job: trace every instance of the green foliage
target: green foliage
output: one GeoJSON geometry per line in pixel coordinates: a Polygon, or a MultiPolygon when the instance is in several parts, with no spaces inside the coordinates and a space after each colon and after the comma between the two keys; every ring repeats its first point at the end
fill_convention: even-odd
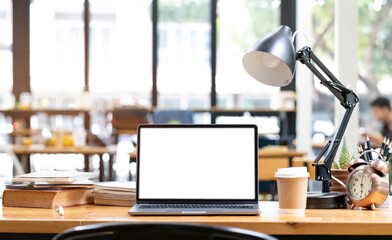
{"type": "Polygon", "coordinates": [[[158,17],[160,22],[175,22],[179,23],[190,22],[209,22],[210,16],[210,0],[158,0],[158,6],[159,12],[158,17]]]}
{"type": "Polygon", "coordinates": [[[348,164],[353,158],[355,154],[356,153],[350,153],[348,148],[346,139],[344,136],[343,143],[339,159],[337,162],[335,157],[335,161],[333,163],[333,168],[336,169],[347,169],[348,165],[348,164]]]}
{"type": "Polygon", "coordinates": [[[313,32],[314,30],[313,36],[315,40],[315,43],[313,51],[319,56],[322,56],[323,59],[329,58],[332,59],[328,53],[324,52],[327,48],[329,53],[334,53],[334,15],[335,5],[334,0],[321,0],[323,1],[314,0],[314,5],[312,9],[313,21],[313,32]],[[324,40],[322,44],[324,46],[318,46],[322,42],[319,40],[324,40]]]}
{"type": "Polygon", "coordinates": [[[276,29],[280,25],[279,21],[280,17],[280,1],[274,0],[219,0],[217,8],[217,29],[218,45],[220,42],[219,38],[224,37],[223,42],[232,42],[236,45],[232,50],[239,56],[245,53],[257,40],[276,29]]]}
{"type": "MultiPolygon", "coordinates": [[[[362,0],[358,1],[359,7],[359,55],[361,59],[367,56],[366,47],[369,44],[372,48],[371,58],[374,63],[374,74],[379,81],[384,75],[389,75],[392,69],[391,64],[391,58],[386,53],[391,50],[391,32],[392,20],[390,16],[390,9],[392,4],[390,0],[377,2],[373,0],[362,0]],[[372,30],[376,30],[374,34],[372,30]]],[[[362,64],[366,64],[366,62],[362,62],[362,64]]]]}
{"type": "MultiPolygon", "coordinates": [[[[360,74],[371,84],[376,85],[377,81],[389,76],[392,69],[392,54],[389,53],[392,51],[392,16],[392,0],[377,1],[371,0],[358,0],[358,12],[359,16],[358,35],[358,50],[360,74]]],[[[313,27],[315,43],[314,49],[315,53],[325,59],[325,55],[329,55],[332,60],[334,51],[334,16],[335,12],[334,5],[334,0],[313,0],[313,6],[312,10],[313,18],[313,27]],[[327,28],[331,23],[333,27],[327,28]]]]}
{"type": "MultiPolygon", "coordinates": [[[[358,0],[359,25],[358,28],[358,50],[360,74],[366,85],[371,85],[376,86],[377,81],[390,76],[392,69],[392,0],[383,0],[379,1],[371,0],[358,0]]],[[[274,0],[216,0],[218,4],[217,30],[219,39],[221,29],[224,25],[224,32],[237,44],[239,51],[244,52],[259,38],[274,30],[279,25],[280,13],[280,1],[274,0]],[[219,4],[226,4],[229,2],[239,4],[241,8],[229,13],[229,18],[244,22],[244,28],[238,31],[232,22],[224,22],[223,15],[221,18],[219,4]],[[250,22],[248,23],[242,19],[240,12],[245,10],[248,14],[250,22]]],[[[335,0],[312,0],[312,6],[314,41],[313,50],[321,59],[332,61],[334,56],[334,32],[335,0]]],[[[188,22],[203,22],[208,23],[210,20],[210,0],[158,0],[158,6],[159,12],[158,17],[160,22],[175,22],[179,23],[188,22]]]]}
{"type": "MultiPolygon", "coordinates": [[[[234,36],[235,41],[239,44],[245,53],[249,48],[256,40],[269,33],[276,29],[279,25],[280,18],[280,14],[279,5],[274,5],[274,0],[245,0],[245,6],[249,13],[251,21],[249,28],[247,28],[245,32],[240,35],[238,34],[234,36]]],[[[228,0],[221,0],[224,1],[228,0]]]]}

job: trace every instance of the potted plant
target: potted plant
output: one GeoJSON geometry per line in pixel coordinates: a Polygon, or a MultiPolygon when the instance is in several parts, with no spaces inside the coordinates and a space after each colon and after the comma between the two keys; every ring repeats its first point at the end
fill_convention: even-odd
{"type": "MultiPolygon", "coordinates": [[[[347,142],[345,137],[344,136],[341,152],[339,158],[336,158],[334,162],[333,163],[331,171],[332,176],[338,179],[344,183],[345,184],[346,184],[349,173],[347,169],[348,164],[354,157],[356,153],[350,153],[350,152],[347,146],[347,142]]],[[[339,183],[333,179],[331,179],[332,185],[330,189],[332,191],[346,192],[345,191],[346,189],[339,183]]]]}

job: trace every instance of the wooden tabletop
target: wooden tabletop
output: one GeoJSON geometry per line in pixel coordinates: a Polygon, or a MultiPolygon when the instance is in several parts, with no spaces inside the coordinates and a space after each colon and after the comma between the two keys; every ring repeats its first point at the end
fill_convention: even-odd
{"type": "Polygon", "coordinates": [[[260,150],[259,153],[259,158],[285,158],[302,157],[308,154],[307,153],[290,149],[291,150],[279,151],[275,151],[277,150],[271,151],[266,151],[260,150]]]}
{"type": "Polygon", "coordinates": [[[115,147],[110,146],[108,147],[105,146],[101,147],[95,146],[73,147],[63,147],[61,146],[57,147],[35,146],[25,146],[13,145],[12,147],[12,151],[16,154],[71,154],[103,154],[108,153],[113,154],[115,151],[115,147]]]}
{"type": "Polygon", "coordinates": [[[89,111],[88,109],[11,109],[7,110],[0,110],[0,113],[7,115],[17,116],[34,115],[38,113],[45,113],[49,115],[77,115],[80,113],[85,113],[89,111]]]}
{"type": "Polygon", "coordinates": [[[162,216],[150,217],[145,216],[132,217],[127,214],[129,207],[123,207],[101,206],[89,205],[64,208],[65,216],[60,216],[56,210],[48,209],[21,208],[3,207],[0,211],[0,232],[17,233],[58,233],[68,228],[83,225],[106,222],[170,222],[195,223],[217,225],[235,227],[262,232],[273,235],[385,235],[392,235],[392,209],[384,208],[379,208],[374,211],[366,210],[337,209],[333,210],[306,210],[305,215],[285,214],[280,214],[278,210],[278,202],[260,202],[262,212],[260,216],[162,216]]]}

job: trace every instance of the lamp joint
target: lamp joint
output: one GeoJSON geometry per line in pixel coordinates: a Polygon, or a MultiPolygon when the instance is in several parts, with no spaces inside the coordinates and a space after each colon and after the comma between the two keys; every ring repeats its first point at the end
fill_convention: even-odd
{"type": "Polygon", "coordinates": [[[304,47],[300,50],[296,52],[296,60],[300,61],[302,64],[306,64],[304,63],[306,62],[310,63],[311,61],[311,48],[307,46],[304,47]]]}
{"type": "Polygon", "coordinates": [[[351,90],[350,92],[344,95],[345,99],[345,101],[343,105],[342,103],[343,107],[348,108],[354,108],[359,101],[359,99],[355,93],[351,90]]]}

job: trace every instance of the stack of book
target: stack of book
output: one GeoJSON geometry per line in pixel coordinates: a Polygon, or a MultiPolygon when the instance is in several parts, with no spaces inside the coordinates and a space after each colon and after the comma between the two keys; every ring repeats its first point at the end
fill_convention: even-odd
{"type": "Polygon", "coordinates": [[[123,206],[132,206],[135,204],[136,194],[136,182],[119,182],[113,181],[111,182],[107,182],[97,183],[94,185],[94,189],[93,193],[94,197],[94,204],[99,205],[123,206]]]}
{"type": "Polygon", "coordinates": [[[93,203],[93,198],[92,194],[94,182],[88,179],[90,179],[96,176],[92,173],[88,172],[64,171],[41,171],[17,176],[13,178],[13,184],[8,185],[7,184],[3,194],[3,206],[8,207],[25,207],[48,208],[55,208],[93,203]]]}

